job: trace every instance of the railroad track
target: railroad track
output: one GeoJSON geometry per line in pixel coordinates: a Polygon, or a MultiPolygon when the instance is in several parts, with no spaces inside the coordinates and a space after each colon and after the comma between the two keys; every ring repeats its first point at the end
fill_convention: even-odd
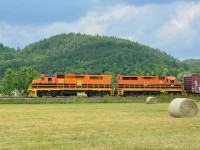
{"type": "MultiPolygon", "coordinates": [[[[13,96],[9,97],[7,96],[5,97],[0,97],[0,100],[26,100],[37,99],[35,100],[40,99],[44,99],[42,100],[47,99],[82,99],[80,98],[89,99],[97,99],[95,98],[101,99],[106,98],[106,96],[104,97],[97,97],[99,96],[95,97],[83,97],[77,96],[79,97],[75,96],[61,96],[53,97],[49,96],[37,97],[11,97],[13,96]]],[[[115,97],[114,95],[113,97],[115,97]]]]}
{"type": "Polygon", "coordinates": [[[5,98],[5,100],[12,99],[23,99],[25,100],[28,99],[26,100],[31,99],[60,99],[73,98],[78,98],[74,96],[69,96],[71,97],[67,96],[62,96],[56,97],[46,96],[44,97],[0,97],[0,100],[4,100],[5,98]]]}

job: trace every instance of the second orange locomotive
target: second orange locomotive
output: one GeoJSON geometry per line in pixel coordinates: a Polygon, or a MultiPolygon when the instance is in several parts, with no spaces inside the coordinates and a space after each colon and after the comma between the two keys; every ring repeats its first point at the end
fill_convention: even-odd
{"type": "Polygon", "coordinates": [[[119,75],[118,78],[118,86],[117,91],[118,89],[118,95],[123,96],[131,96],[145,94],[151,95],[155,95],[159,94],[163,92],[174,93],[180,93],[183,91],[182,88],[181,82],[176,81],[176,77],[172,76],[133,76],[119,75]]]}

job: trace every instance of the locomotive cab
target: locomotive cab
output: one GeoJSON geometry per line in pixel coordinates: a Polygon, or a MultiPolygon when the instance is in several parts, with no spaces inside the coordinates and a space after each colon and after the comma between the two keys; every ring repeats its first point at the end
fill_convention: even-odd
{"type": "Polygon", "coordinates": [[[166,77],[167,79],[167,84],[173,86],[181,86],[181,82],[177,81],[176,78],[177,77],[172,76],[168,76],[166,77]]]}
{"type": "Polygon", "coordinates": [[[48,84],[55,83],[55,78],[54,74],[44,74],[40,76],[43,78],[41,78],[44,82],[44,83],[48,84]]]}

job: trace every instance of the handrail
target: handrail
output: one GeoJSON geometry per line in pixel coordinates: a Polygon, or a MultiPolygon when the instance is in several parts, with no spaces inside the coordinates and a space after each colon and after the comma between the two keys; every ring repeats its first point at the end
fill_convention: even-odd
{"type": "Polygon", "coordinates": [[[132,88],[133,89],[137,88],[141,89],[139,88],[146,89],[153,88],[151,89],[156,88],[175,88],[173,89],[178,88],[182,88],[182,86],[180,85],[172,85],[174,86],[170,85],[166,85],[162,84],[163,85],[159,84],[161,85],[157,84],[157,85],[150,84],[146,86],[145,86],[142,84],[136,84],[138,85],[132,84],[122,84],[117,86],[119,87],[117,88],[132,88]]]}
{"type": "Polygon", "coordinates": [[[97,89],[95,88],[101,89],[112,88],[112,85],[110,84],[83,84],[80,86],[79,86],[75,84],[34,84],[33,83],[32,88],[72,88],[79,89],[86,88],[90,88],[97,89]]]}

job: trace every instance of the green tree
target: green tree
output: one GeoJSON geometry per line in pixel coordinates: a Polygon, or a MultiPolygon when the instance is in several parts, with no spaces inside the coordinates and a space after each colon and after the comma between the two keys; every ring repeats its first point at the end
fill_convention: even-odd
{"type": "Polygon", "coordinates": [[[164,68],[163,71],[162,76],[164,76],[168,75],[169,71],[169,69],[168,68],[164,68]]]}
{"type": "Polygon", "coordinates": [[[33,69],[30,67],[25,67],[21,68],[17,73],[16,71],[15,80],[15,89],[17,89],[22,95],[27,94],[27,93],[29,86],[34,78],[36,78],[38,75],[37,71],[33,69]]]}
{"type": "Polygon", "coordinates": [[[13,91],[14,91],[15,87],[14,84],[14,80],[15,74],[13,70],[9,68],[8,68],[4,75],[5,75],[5,76],[2,81],[2,92],[3,94],[11,96],[13,91]]]}

